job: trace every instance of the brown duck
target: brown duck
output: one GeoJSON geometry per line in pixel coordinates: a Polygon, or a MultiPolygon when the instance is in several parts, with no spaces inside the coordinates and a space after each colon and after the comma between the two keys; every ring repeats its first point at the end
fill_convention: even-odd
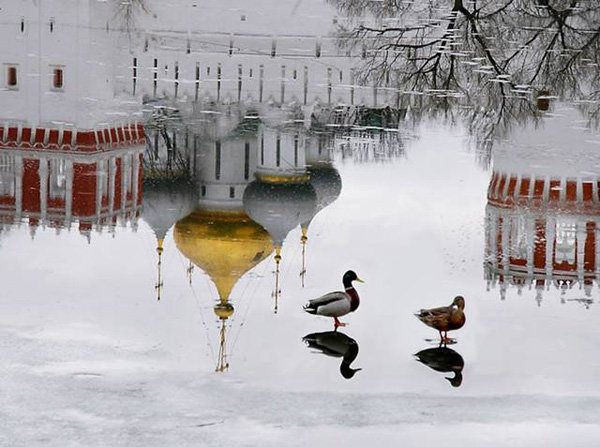
{"type": "Polygon", "coordinates": [[[428,309],[421,309],[419,313],[415,314],[424,324],[438,330],[440,337],[440,343],[446,344],[452,340],[447,337],[447,331],[459,329],[465,324],[466,318],[464,313],[465,299],[461,296],[456,296],[451,305],[443,307],[428,309]]]}

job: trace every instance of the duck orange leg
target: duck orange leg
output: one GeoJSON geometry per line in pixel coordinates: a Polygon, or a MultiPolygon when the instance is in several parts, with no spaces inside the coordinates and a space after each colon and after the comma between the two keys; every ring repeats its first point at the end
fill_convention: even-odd
{"type": "Polygon", "coordinates": [[[340,321],[339,321],[337,317],[334,317],[334,328],[343,327],[347,326],[345,325],[347,324],[340,321]]]}
{"type": "Polygon", "coordinates": [[[442,344],[445,346],[449,343],[451,344],[455,342],[454,339],[448,337],[447,333],[449,332],[445,331],[444,332],[443,337],[442,335],[442,331],[440,331],[439,330],[441,339],[440,344],[442,344]]]}

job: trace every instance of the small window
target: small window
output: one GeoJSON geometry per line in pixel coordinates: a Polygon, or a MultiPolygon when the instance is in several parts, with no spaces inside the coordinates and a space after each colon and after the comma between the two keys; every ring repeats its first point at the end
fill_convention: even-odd
{"type": "Polygon", "coordinates": [[[17,89],[18,87],[18,71],[17,66],[13,65],[9,65],[7,66],[6,67],[6,86],[10,89],[17,89]]]}
{"type": "Polygon", "coordinates": [[[206,187],[207,186],[203,185],[201,187],[201,193],[202,197],[205,197],[206,195],[206,187]]]}
{"type": "Polygon", "coordinates": [[[54,66],[53,68],[52,66],[52,88],[55,90],[62,90],[64,86],[64,72],[63,67],[54,66]]]}
{"type": "Polygon", "coordinates": [[[231,198],[235,198],[235,189],[234,187],[230,187],[229,193],[229,197],[231,198]]]}

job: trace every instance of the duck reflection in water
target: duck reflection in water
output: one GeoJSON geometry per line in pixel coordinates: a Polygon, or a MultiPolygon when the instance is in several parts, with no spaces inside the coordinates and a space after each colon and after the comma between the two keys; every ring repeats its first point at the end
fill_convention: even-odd
{"type": "Polygon", "coordinates": [[[305,336],[303,340],[310,349],[315,349],[328,356],[335,357],[342,357],[342,362],[340,366],[340,373],[345,378],[350,380],[355,374],[363,368],[351,368],[351,364],[356,358],[359,351],[359,347],[356,340],[336,330],[332,331],[317,333],[312,333],[305,336]]]}
{"type": "Polygon", "coordinates": [[[457,387],[461,386],[463,378],[462,373],[464,366],[464,361],[462,356],[457,352],[445,346],[438,346],[440,347],[424,349],[414,355],[416,360],[426,365],[432,369],[439,372],[446,373],[450,372],[454,373],[454,377],[445,377],[453,387],[457,387]]]}

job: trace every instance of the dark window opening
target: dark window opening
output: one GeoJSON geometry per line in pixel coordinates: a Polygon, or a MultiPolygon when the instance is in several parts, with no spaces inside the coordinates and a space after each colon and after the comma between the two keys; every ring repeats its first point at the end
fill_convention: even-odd
{"type": "Polygon", "coordinates": [[[53,73],[53,88],[56,89],[62,89],[64,85],[63,70],[62,68],[54,68],[53,73]]]}
{"type": "Polygon", "coordinates": [[[201,187],[201,193],[202,197],[205,197],[206,195],[206,187],[207,186],[203,185],[201,187]]]}
{"type": "Polygon", "coordinates": [[[281,141],[279,136],[278,135],[276,142],[276,166],[279,167],[280,167],[281,155],[281,141]]]}
{"type": "Polygon", "coordinates": [[[236,197],[235,196],[235,189],[234,187],[230,187],[229,193],[229,197],[232,198],[236,197]]]}
{"type": "Polygon", "coordinates": [[[298,165],[298,136],[295,136],[294,141],[294,166],[297,167],[298,165]]]}
{"type": "Polygon", "coordinates": [[[244,179],[248,180],[249,178],[249,162],[250,148],[250,144],[249,142],[245,142],[244,167],[244,179]]]}
{"type": "Polygon", "coordinates": [[[220,180],[221,174],[221,144],[218,140],[215,144],[215,178],[216,180],[220,180]]]}
{"type": "Polygon", "coordinates": [[[13,66],[9,66],[7,69],[7,86],[10,87],[16,87],[18,83],[17,71],[17,67],[13,66]]]}

